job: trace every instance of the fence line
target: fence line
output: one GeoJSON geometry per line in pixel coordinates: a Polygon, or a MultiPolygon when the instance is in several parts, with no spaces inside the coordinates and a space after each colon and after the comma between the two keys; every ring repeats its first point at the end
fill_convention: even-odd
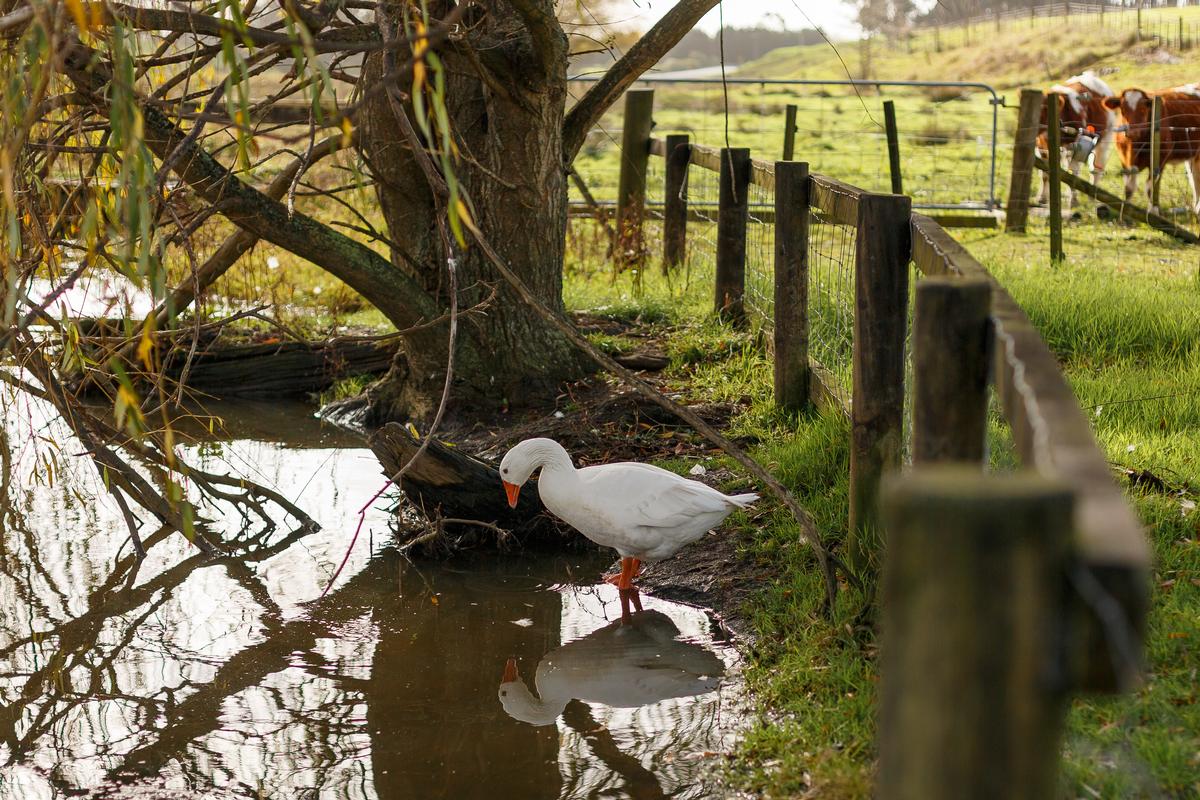
{"type": "Polygon", "coordinates": [[[1153,41],[1158,45],[1172,46],[1181,51],[1193,49],[1200,40],[1200,23],[1194,18],[1185,19],[1181,6],[1173,5],[1148,6],[1072,3],[1051,3],[1031,7],[994,11],[962,19],[942,21],[934,20],[927,21],[912,30],[897,45],[913,52],[915,33],[928,34],[921,43],[937,52],[950,45],[945,39],[956,38],[969,46],[973,29],[979,29],[979,35],[1008,28],[1032,27],[1069,24],[1073,29],[1107,29],[1132,32],[1138,41],[1153,41]]]}
{"type": "MultiPolygon", "coordinates": [[[[776,402],[785,407],[832,403],[850,416],[852,447],[847,555],[858,573],[870,581],[882,556],[888,581],[883,618],[893,626],[930,625],[936,634],[899,641],[885,630],[881,701],[881,762],[901,777],[880,783],[884,798],[979,796],[982,785],[1002,778],[1013,784],[1013,796],[1043,797],[1057,767],[1056,742],[1069,691],[1124,691],[1139,681],[1150,561],[1148,544],[1049,348],[1006,290],[933,219],[913,212],[904,196],[874,193],[809,171],[805,163],[755,160],[746,151],[651,138],[640,145],[652,161],[687,152],[686,179],[681,187],[665,181],[660,191],[681,193],[687,208],[673,223],[686,243],[686,268],[710,264],[717,310],[736,325],[762,325],[775,349],[776,402]],[[1027,476],[1014,484],[981,471],[988,374],[1027,476]],[[955,604],[955,592],[997,569],[987,554],[1010,525],[989,522],[1005,504],[1055,528],[1037,532],[1062,546],[1041,548],[1027,528],[994,561],[1008,566],[986,593],[955,604]],[[938,552],[897,561],[881,546],[881,528],[905,541],[932,541],[939,514],[956,507],[969,535],[956,545],[963,555],[945,561],[938,552]],[[929,678],[913,672],[931,659],[949,660],[959,682],[953,697],[938,689],[903,697],[909,687],[929,678]],[[1006,746],[982,755],[970,745],[988,718],[958,713],[963,702],[993,708],[996,728],[1013,734],[1006,746]],[[974,663],[944,650],[946,632],[989,626],[973,646],[974,663]],[[969,476],[939,474],[933,463],[948,459],[975,464],[969,476]],[[893,480],[897,500],[880,522],[880,483],[893,480]],[[949,735],[930,739],[904,729],[914,718],[949,735]],[[972,765],[942,783],[928,781],[954,762],[972,765]],[[1025,721],[1044,720],[1045,736],[1026,736],[1025,721]],[[899,478],[909,438],[917,464],[899,478]],[[989,679],[1011,673],[1006,692],[989,679]],[[746,314],[731,313],[730,297],[740,299],[746,314]],[[946,291],[976,300],[949,302],[946,291]],[[809,397],[796,397],[795,386],[806,384],[809,397]],[[937,335],[956,326],[967,335],[937,335]],[[1032,596],[1042,605],[1027,614],[1032,596]],[[910,432],[905,409],[914,406],[910,432]]],[[[627,219],[643,219],[641,208],[627,210],[627,219]]],[[[898,558],[916,545],[897,546],[898,558]]]]}
{"type": "MultiPolygon", "coordinates": [[[[654,88],[661,94],[656,122],[698,137],[718,138],[728,123],[722,88],[729,89],[728,111],[743,141],[761,150],[768,141],[772,148],[815,146],[831,161],[853,155],[855,182],[887,190],[891,181],[882,108],[869,109],[874,94],[892,96],[899,105],[898,137],[907,145],[911,192],[918,207],[929,209],[988,211],[999,208],[996,179],[999,115],[1004,100],[991,85],[973,81],[769,79],[763,78],[685,79],[642,76],[633,91],[654,88]],[[877,158],[865,163],[859,142],[864,139],[875,141],[877,158]],[[838,144],[856,143],[852,154],[838,144]],[[840,89],[847,92],[843,97],[829,94],[840,89]],[[712,91],[709,103],[700,95],[712,91]],[[739,115],[743,111],[753,112],[753,116],[739,115]]],[[[600,126],[591,132],[577,167],[586,161],[593,170],[587,183],[602,199],[611,199],[613,177],[594,168],[590,156],[605,155],[618,143],[620,134],[600,126]]],[[[570,79],[574,84],[587,83],[595,78],[583,76],[570,79]]],[[[617,124],[615,113],[606,119],[611,127],[617,124]]]]}

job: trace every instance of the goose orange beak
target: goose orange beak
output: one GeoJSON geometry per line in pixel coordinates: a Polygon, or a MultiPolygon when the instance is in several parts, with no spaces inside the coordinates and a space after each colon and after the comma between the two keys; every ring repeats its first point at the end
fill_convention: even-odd
{"type": "Polygon", "coordinates": [[[502,677],[501,683],[503,684],[517,681],[519,678],[517,666],[517,662],[515,658],[511,658],[507,660],[502,677]]]}
{"type": "Polygon", "coordinates": [[[508,503],[511,508],[516,508],[521,487],[517,485],[502,480],[503,485],[507,496],[508,503]]]}

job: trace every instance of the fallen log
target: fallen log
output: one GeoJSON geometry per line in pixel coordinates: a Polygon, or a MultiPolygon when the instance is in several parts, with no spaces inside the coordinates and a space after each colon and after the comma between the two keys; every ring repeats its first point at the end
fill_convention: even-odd
{"type": "MultiPolygon", "coordinates": [[[[486,531],[489,524],[517,534],[523,545],[552,541],[561,545],[564,536],[544,511],[534,481],[522,491],[516,509],[509,508],[497,467],[434,439],[405,474],[397,486],[427,519],[436,522],[440,519],[465,520],[486,524],[482,526],[461,522],[446,525],[463,534],[470,533],[470,528],[486,531]]],[[[369,436],[369,445],[389,476],[395,475],[415,455],[421,444],[405,427],[395,423],[388,423],[369,436]]]]}
{"type": "Polygon", "coordinates": [[[176,348],[166,360],[163,372],[173,380],[184,379],[188,389],[221,398],[299,396],[319,393],[340,379],[354,375],[373,375],[385,372],[390,366],[398,347],[396,342],[349,341],[285,342],[202,348],[195,353],[184,376],[187,348],[176,348]]]}
{"type": "MultiPolygon", "coordinates": [[[[161,374],[174,383],[183,382],[187,390],[216,399],[300,397],[321,393],[340,379],[358,375],[380,375],[388,370],[399,348],[397,338],[349,337],[315,341],[279,340],[252,342],[222,337],[220,330],[203,330],[193,352],[192,335],[160,334],[161,374]]],[[[77,321],[82,335],[80,345],[91,359],[106,364],[129,339],[122,321],[102,318],[82,318],[77,321]]],[[[126,360],[120,353],[118,357],[135,382],[157,380],[157,374],[145,374],[139,362],[126,360]]],[[[98,389],[97,381],[90,381],[78,376],[75,387],[87,393],[98,389]]],[[[133,325],[135,330],[143,324],[139,321],[133,325]]]]}

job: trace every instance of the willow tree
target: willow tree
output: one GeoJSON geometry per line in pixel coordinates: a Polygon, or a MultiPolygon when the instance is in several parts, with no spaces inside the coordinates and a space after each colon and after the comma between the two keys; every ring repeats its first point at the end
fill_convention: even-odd
{"type": "MultiPolygon", "coordinates": [[[[488,307],[463,322],[456,350],[453,398],[461,409],[532,401],[589,366],[567,339],[523,302],[495,269],[498,257],[547,305],[561,310],[562,268],[567,220],[567,173],[590,128],[633,81],[673,46],[717,0],[681,0],[576,100],[569,97],[570,39],[557,19],[555,0],[394,1],[352,0],[215,1],[186,10],[83,0],[0,0],[0,29],[7,68],[5,173],[6,256],[25,268],[88,236],[87,257],[107,260],[152,289],[161,304],[153,326],[166,323],[261,239],[309,261],[348,284],[405,333],[402,354],[372,396],[381,418],[422,418],[438,404],[446,369],[448,265],[455,265],[460,308],[488,307]],[[353,146],[362,178],[373,183],[384,227],[365,226],[352,208],[339,217],[309,213],[294,191],[303,174],[327,154],[353,146]],[[264,130],[278,129],[279,108],[300,98],[306,106],[285,148],[271,148],[274,160],[293,152],[291,163],[260,168],[264,130]],[[205,252],[193,236],[219,214],[239,229],[222,244],[205,252]],[[45,185],[67,163],[78,177],[67,203],[48,204],[45,185]],[[188,277],[171,291],[163,263],[188,258],[188,277]],[[108,167],[106,189],[95,180],[101,164],[108,167]]],[[[10,315],[20,291],[9,292],[10,315]]]]}

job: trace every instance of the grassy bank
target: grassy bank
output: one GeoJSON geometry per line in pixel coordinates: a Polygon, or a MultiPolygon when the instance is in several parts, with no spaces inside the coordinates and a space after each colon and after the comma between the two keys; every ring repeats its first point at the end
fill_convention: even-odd
{"type": "MultiPolygon", "coordinates": [[[[1154,254],[1170,255],[1176,246],[1156,235],[1114,229],[1113,236],[1141,251],[1132,268],[1122,257],[1122,247],[1080,252],[1055,268],[1045,258],[1044,233],[1036,227],[1025,237],[978,231],[966,234],[967,245],[1013,293],[1056,352],[1100,442],[1152,538],[1156,562],[1148,653],[1148,681],[1134,695],[1075,700],[1068,720],[1064,778],[1069,797],[1188,797],[1200,792],[1200,712],[1195,702],[1200,610],[1200,427],[1200,289],[1195,272],[1154,254]],[[1126,475],[1140,476],[1136,487],[1126,475]]],[[[750,610],[759,641],[746,670],[758,714],[729,769],[735,784],[771,796],[869,797],[873,760],[874,641],[867,635],[827,624],[817,613],[822,588],[790,518],[776,509],[740,531],[746,554],[776,567],[777,579],[759,594],[750,610]]],[[[836,412],[789,418],[771,408],[769,362],[758,338],[703,321],[709,300],[704,276],[668,284],[650,268],[639,289],[628,273],[613,282],[608,272],[574,269],[568,274],[568,304],[658,322],[674,358],[670,376],[692,399],[741,400],[743,411],[733,420],[731,433],[755,443],[753,452],[800,495],[828,538],[844,537],[848,471],[847,424],[836,412]]],[[[993,468],[1011,467],[1005,428],[997,417],[992,426],[993,468]]],[[[843,621],[858,599],[845,592],[843,621]]]]}
{"type": "Polygon", "coordinates": [[[1196,270],[1172,270],[1168,266],[1131,268],[1115,247],[1107,261],[1077,257],[1054,269],[1046,262],[1036,233],[1030,237],[978,236],[967,245],[1012,292],[1059,356],[1081,406],[1089,412],[1097,438],[1117,473],[1139,477],[1136,488],[1126,477],[1127,492],[1152,538],[1155,564],[1146,685],[1129,697],[1077,700],[1069,718],[1066,752],[1067,776],[1076,796],[1131,797],[1194,797],[1200,794],[1200,707],[1196,703],[1197,672],[1200,667],[1200,465],[1200,288],[1196,270]]]}

